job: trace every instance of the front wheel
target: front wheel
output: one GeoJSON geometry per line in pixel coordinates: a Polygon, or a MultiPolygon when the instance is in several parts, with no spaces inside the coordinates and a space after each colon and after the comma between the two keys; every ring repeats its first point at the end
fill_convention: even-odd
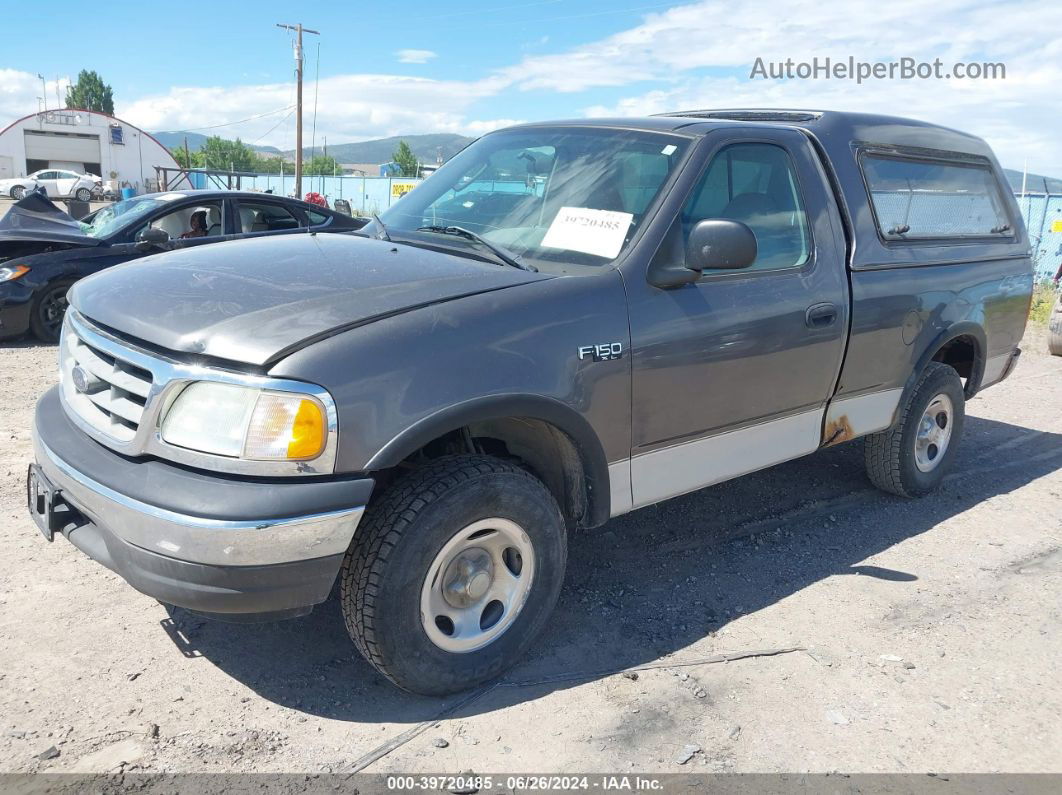
{"type": "Polygon", "coordinates": [[[899,421],[891,429],[866,436],[864,451],[866,468],[870,479],[878,488],[902,496],[910,497],[921,496],[935,489],[942,480],[953,462],[964,425],[964,392],[958,373],[950,366],[937,362],[930,362],[904,404],[899,421]]]}
{"type": "Polygon", "coordinates": [[[360,652],[378,670],[403,690],[437,696],[458,692],[495,678],[517,662],[548,620],[561,590],[567,554],[565,525],[556,501],[542,482],[515,464],[489,456],[464,455],[441,458],[397,482],[366,514],[341,569],[340,597],[346,626],[360,652]]]}
{"type": "Polygon", "coordinates": [[[21,200],[25,195],[25,189],[22,185],[17,185],[12,187],[10,191],[10,197],[17,201],[21,200]]]}
{"type": "Polygon", "coordinates": [[[67,294],[72,282],[67,281],[51,284],[42,289],[32,303],[30,319],[30,328],[36,338],[42,342],[53,343],[57,342],[68,305],[67,294]]]}
{"type": "Polygon", "coordinates": [[[1062,356],[1062,295],[1060,295],[1055,304],[1049,319],[1048,338],[1048,349],[1051,354],[1057,356],[1062,356]]]}
{"type": "Polygon", "coordinates": [[[79,201],[86,202],[90,202],[92,198],[92,191],[87,188],[79,188],[75,193],[75,198],[79,201]]]}

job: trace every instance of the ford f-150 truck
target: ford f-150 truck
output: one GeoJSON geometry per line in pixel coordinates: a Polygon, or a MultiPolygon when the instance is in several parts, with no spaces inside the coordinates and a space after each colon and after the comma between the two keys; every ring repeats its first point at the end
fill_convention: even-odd
{"type": "Polygon", "coordinates": [[[915,120],[831,112],[744,110],[676,112],[661,117],[528,124],[484,135],[358,233],[245,240],[161,254],[90,277],[74,285],[60,343],[60,381],[37,404],[28,508],[48,540],[59,534],[147,595],[214,617],[248,620],[299,616],[327,598],[336,584],[348,631],[370,663],[401,688],[425,694],[452,693],[498,676],[522,656],[553,610],[564,578],[567,537],[627,512],[862,436],[869,480],[897,496],[918,497],[939,485],[961,442],[965,401],[1009,375],[1017,359],[1033,288],[1028,239],[1015,201],[987,144],[975,137],[915,120]]]}

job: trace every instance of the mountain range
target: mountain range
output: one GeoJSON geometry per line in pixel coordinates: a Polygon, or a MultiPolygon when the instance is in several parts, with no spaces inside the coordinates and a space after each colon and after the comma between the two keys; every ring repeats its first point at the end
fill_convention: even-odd
{"type": "MultiPolygon", "coordinates": [[[[435,163],[440,155],[443,161],[447,160],[475,139],[459,135],[458,134],[425,134],[398,136],[351,143],[328,145],[327,153],[341,163],[378,164],[391,161],[400,141],[405,141],[420,161],[427,164],[435,163]]],[[[169,149],[183,147],[186,138],[189,150],[198,151],[204,146],[208,136],[200,133],[177,131],[160,131],[151,134],[169,149]]],[[[281,156],[290,160],[294,158],[295,150],[281,150],[275,147],[251,145],[253,149],[266,156],[281,156]]],[[[323,143],[315,147],[303,147],[304,159],[324,153],[323,143]]]]}
{"type": "MultiPolygon", "coordinates": [[[[186,138],[188,146],[191,151],[201,151],[209,136],[200,133],[180,131],[160,131],[151,133],[161,144],[169,149],[183,148],[186,138]]],[[[280,150],[276,147],[251,145],[254,150],[266,155],[280,155],[280,150]]]]}

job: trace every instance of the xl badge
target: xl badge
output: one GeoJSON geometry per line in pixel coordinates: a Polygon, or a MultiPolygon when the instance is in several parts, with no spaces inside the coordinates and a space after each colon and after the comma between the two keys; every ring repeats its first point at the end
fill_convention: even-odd
{"type": "Polygon", "coordinates": [[[623,351],[622,343],[618,342],[609,343],[581,346],[578,349],[578,358],[581,360],[591,357],[593,361],[598,362],[611,360],[620,358],[623,351]]]}

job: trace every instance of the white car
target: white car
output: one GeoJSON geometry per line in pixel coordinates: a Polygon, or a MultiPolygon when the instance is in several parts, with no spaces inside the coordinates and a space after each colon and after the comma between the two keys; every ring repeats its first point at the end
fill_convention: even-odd
{"type": "Polygon", "coordinates": [[[44,169],[22,177],[0,180],[0,194],[19,201],[26,193],[39,187],[44,187],[50,198],[75,198],[82,201],[89,201],[97,185],[101,183],[100,178],[90,174],[79,174],[72,171],[56,169],[44,169]]]}

